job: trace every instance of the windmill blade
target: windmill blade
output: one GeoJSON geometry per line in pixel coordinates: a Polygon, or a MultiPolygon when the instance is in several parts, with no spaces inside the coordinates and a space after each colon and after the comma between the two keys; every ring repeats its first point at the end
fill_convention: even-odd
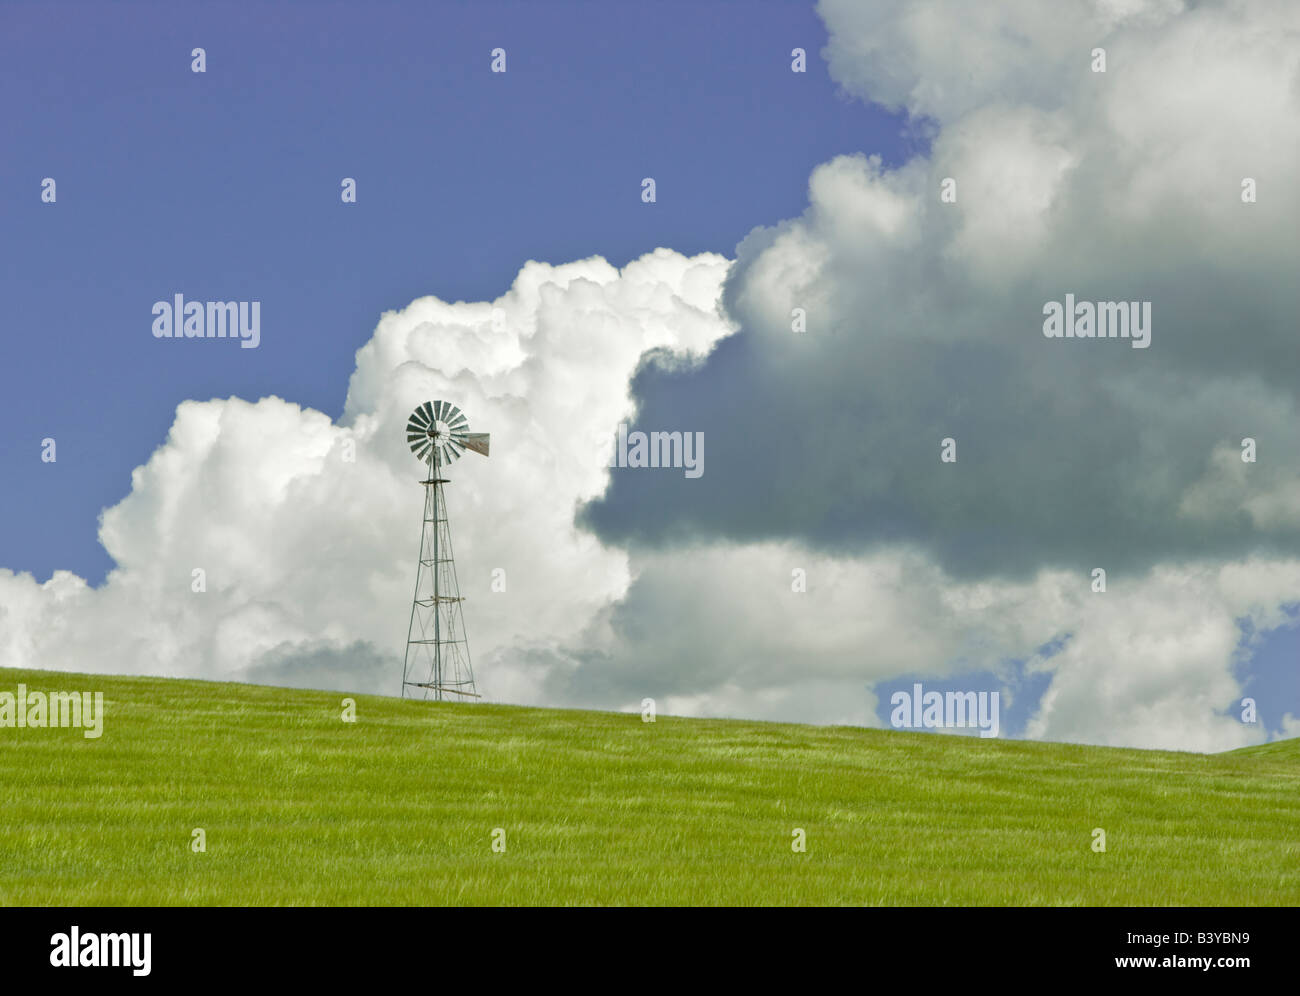
{"type": "Polygon", "coordinates": [[[457,409],[453,409],[448,415],[445,420],[451,428],[464,429],[468,429],[468,421],[464,414],[457,409]]]}
{"type": "Polygon", "coordinates": [[[428,418],[425,411],[426,406],[420,406],[414,410],[406,425],[406,430],[408,446],[417,457],[423,461],[427,459],[427,453],[428,439],[427,432],[431,422],[428,418]]]}
{"type": "Polygon", "coordinates": [[[425,414],[426,421],[426,425],[432,424],[435,420],[434,409],[432,403],[428,402],[425,402],[422,407],[425,414]]]}
{"type": "Polygon", "coordinates": [[[486,457],[489,453],[489,448],[490,434],[486,433],[467,433],[463,438],[463,444],[465,448],[480,454],[486,457]]]}

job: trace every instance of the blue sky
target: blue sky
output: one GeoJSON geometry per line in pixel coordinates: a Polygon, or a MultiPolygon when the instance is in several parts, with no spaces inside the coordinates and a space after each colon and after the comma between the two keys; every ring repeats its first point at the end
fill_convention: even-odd
{"type": "MultiPolygon", "coordinates": [[[[1225,103],[1184,114],[1177,33],[1246,31],[1240,47],[1215,50],[1227,61],[1273,35],[1224,21],[1210,3],[1175,21],[1099,26],[1077,12],[1003,25],[1004,8],[972,21],[961,3],[917,27],[902,4],[744,0],[480,3],[8,3],[0,8],[0,271],[5,349],[0,375],[0,567],[46,579],[65,569],[101,586],[113,564],[97,539],[99,514],[132,494],[132,472],[161,450],[183,400],[278,397],[339,419],[352,372],[381,315],[430,294],[449,302],[495,300],[531,259],[558,265],[599,255],[619,268],[657,248],[737,259],[720,294],[740,329],[693,370],[590,366],[562,352],[530,358],[555,378],[608,377],[612,403],[629,383],[647,425],[703,431],[711,471],[699,481],[615,473],[604,496],[556,494],[556,501],[642,575],[632,591],[585,592],[631,636],[619,651],[526,628],[497,649],[506,698],[548,688],[554,703],[622,707],[650,680],[690,708],[790,718],[862,717],[876,688],[875,720],[888,723],[888,693],[918,680],[942,690],[1010,685],[1005,732],[1026,734],[1049,682],[1024,662],[1042,642],[1073,640],[1052,734],[1125,742],[1172,743],[1230,667],[1271,731],[1300,710],[1300,630],[1294,624],[1260,634],[1236,612],[1268,611],[1293,592],[1281,567],[1256,600],[1205,581],[1207,571],[1249,556],[1293,559],[1300,545],[1294,424],[1294,227],[1277,226],[1289,202],[1240,212],[1235,189],[1241,172],[1290,177],[1267,114],[1275,93],[1214,91],[1225,103]],[[898,666],[920,634],[900,622],[887,649],[852,644],[857,605],[809,631],[835,630],[822,653],[828,692],[809,706],[790,652],[756,634],[734,673],[682,660],[644,636],[668,617],[722,661],[733,629],[760,634],[742,580],[768,543],[805,543],[797,556],[860,557],[861,580],[909,543],[945,570],[945,593],[990,578],[1005,593],[1038,571],[1088,572],[1099,558],[1111,566],[1119,610],[1102,625],[1085,601],[1074,616],[1048,611],[1077,592],[1031,592],[1033,626],[992,609],[975,635],[932,615],[951,652],[915,668],[898,666]],[[1111,296],[1149,294],[1160,319],[1151,351],[1066,352],[1037,334],[1038,307],[1079,280],[1111,296]],[[150,334],[153,302],[186,299],[261,301],[261,344],[160,342],[150,334]],[[1150,682],[1136,681],[1110,641],[1151,600],[1150,682]],[[1115,72],[1095,78],[1072,61],[1089,31],[1113,49],[1115,72]],[[962,474],[936,475],[933,440],[952,430],[962,437],[962,474]],[[1219,452],[1250,431],[1265,457],[1245,478],[1219,452]],[[782,328],[787,290],[816,302],[807,338],[782,328]],[[693,593],[676,578],[734,543],[741,550],[693,593]],[[938,158],[964,185],[959,209],[933,206],[938,158]],[[1213,630],[1197,641],[1194,590],[1220,597],[1213,630]],[[975,664],[953,648],[996,646],[1012,632],[1020,651],[975,664]],[[1113,129],[1136,122],[1168,139],[1122,146],[1113,129]],[[769,417],[787,445],[777,474],[767,472],[769,417]],[[1141,572],[1164,563],[1186,568],[1161,588],[1141,572]],[[1187,178],[1148,204],[1150,175],[1187,178]],[[358,203],[340,203],[342,178],[357,180],[358,203]],[[789,71],[793,48],[807,50],[807,73],[789,71]],[[57,181],[57,203],[41,203],[42,178],[57,181]],[[506,49],[507,73],[489,72],[495,47],[506,49]],[[57,440],[58,462],[40,461],[44,438],[57,440]],[[206,73],[190,72],[193,48],[205,49],[206,73]],[[657,203],[640,199],[645,176],[656,179],[657,203]],[[1153,74],[1124,73],[1126,51],[1153,74]],[[1149,736],[1132,732],[1165,705],[1149,736]],[[1215,213],[1225,186],[1235,213],[1215,213]]],[[[250,673],[360,658],[391,672],[387,588],[329,648],[262,647],[250,673]]],[[[274,603],[285,582],[251,583],[258,567],[301,574],[343,565],[250,564],[220,624],[274,603]]],[[[189,564],[190,548],[160,526],[155,536],[131,533],[142,561],[189,564]]],[[[506,440],[517,409],[485,387],[480,412],[506,440]]],[[[297,521],[304,509],[269,505],[264,521],[223,524],[249,533],[297,521]]],[[[238,487],[241,470],[206,465],[179,442],[177,463],[238,487]]],[[[185,488],[175,481],[146,485],[128,520],[185,488]]],[[[196,537],[220,534],[219,511],[196,494],[196,537]]],[[[405,576],[403,560],[375,553],[350,569],[405,576]]],[[[276,638],[323,628],[287,610],[276,638]]],[[[595,334],[641,321],[615,304],[595,334]]],[[[579,328],[588,304],[565,297],[560,320],[579,328]]],[[[239,645],[215,624],[193,646],[239,645]]],[[[913,607],[930,605],[923,584],[901,586],[913,607]]],[[[444,364],[409,347],[435,384],[444,364]]],[[[1222,722],[1200,742],[1227,743],[1238,732],[1222,722]]],[[[550,417],[540,390],[522,425],[550,417]]],[[[293,457],[266,421],[268,453],[293,457]]],[[[1237,712],[1236,698],[1215,694],[1218,718],[1237,712]]],[[[365,534],[366,518],[321,527],[365,534]]],[[[518,478],[518,494],[558,483],[518,478]]],[[[1267,89],[1270,76],[1223,74],[1267,89]]],[[[1283,65],[1265,46],[1250,64],[1283,65]]],[[[593,560],[592,578],[620,574],[593,560]]]]}
{"type": "Polygon", "coordinates": [[[909,151],[898,118],[838,95],[818,56],[826,31],[810,7],[786,2],[486,3],[470,4],[135,4],[129,11],[102,4],[7,4],[0,11],[0,77],[6,135],[0,164],[7,263],[0,271],[7,335],[0,395],[0,463],[17,486],[0,490],[0,563],[43,578],[67,568],[98,584],[111,565],[96,539],[97,513],[129,491],[131,473],[164,439],[177,403],[186,398],[277,395],[337,416],[354,357],[381,313],[430,292],[450,301],[491,299],[505,291],[524,260],[566,261],[599,253],[618,266],[658,246],[729,254],[751,228],[800,213],[811,168],[836,154],[869,148],[895,163],[909,151]],[[162,348],[148,335],[151,305],[179,292],[194,300],[261,300],[264,339],[257,350],[162,348]],[[58,463],[39,463],[40,439],[57,439],[58,463]],[[809,73],[790,73],[792,48],[808,49],[809,73]],[[357,204],[339,202],[345,175],[358,181],[357,204]],[[40,203],[40,180],[57,180],[57,204],[40,203]],[[508,72],[492,75],[489,52],[506,48],[508,72]],[[657,181],[657,203],[640,202],[640,180],[657,181]],[[207,73],[190,72],[190,51],[206,49],[207,73]]]}

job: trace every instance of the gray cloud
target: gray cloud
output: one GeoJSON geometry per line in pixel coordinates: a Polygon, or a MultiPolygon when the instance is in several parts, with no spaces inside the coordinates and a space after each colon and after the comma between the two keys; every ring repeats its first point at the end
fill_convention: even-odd
{"type": "Polygon", "coordinates": [[[337,645],[322,641],[301,643],[284,643],[263,654],[254,664],[233,676],[240,681],[296,688],[333,690],[366,694],[393,695],[399,690],[401,659],[393,651],[383,652],[363,640],[344,645],[337,645]]]}
{"type": "MultiPolygon", "coordinates": [[[[709,453],[706,477],[694,482],[643,471],[616,471],[609,491],[585,508],[583,518],[607,540],[651,547],[682,541],[796,539],[823,550],[869,550],[897,541],[919,544],[957,576],[1027,575],[1042,567],[1107,566],[1137,572],[1163,560],[1300,553],[1300,439],[1294,431],[1300,375],[1298,198],[1292,180],[1300,171],[1300,29],[1294,9],[1265,4],[1251,20],[1229,5],[1207,4],[1175,17],[1173,4],[1153,4],[1127,18],[1103,17],[1102,5],[1072,4],[1058,23],[1028,10],[1022,26],[1045,61],[1009,70],[1004,37],[988,42],[996,56],[949,100],[954,84],[932,36],[965,24],[964,5],[932,5],[933,23],[907,14],[915,6],[826,4],[832,68],[850,90],[942,119],[930,157],[890,173],[866,157],[842,157],[819,168],[810,181],[810,206],[801,218],[755,232],[741,245],[723,297],[742,331],[717,347],[702,368],[676,374],[647,366],[635,382],[639,427],[704,431],[709,453]],[[1154,327],[1150,348],[1134,350],[1127,341],[1045,339],[1042,306],[1067,294],[1084,301],[1151,301],[1154,327]],[[1075,17],[1104,24],[1112,71],[1089,73],[1086,45],[1068,31],[1075,17]],[[1223,457],[1247,436],[1257,439],[1259,460],[1243,472],[1223,457]],[[883,48],[893,52],[894,71],[849,57],[883,48]],[[1260,183],[1259,203],[1242,204],[1240,181],[1248,175],[1260,183]],[[1184,92],[1206,76],[1223,85],[1189,102],[1184,92]],[[957,439],[957,464],[939,462],[940,439],[957,439]],[[939,202],[944,177],[957,179],[957,204],[939,202]],[[808,333],[790,331],[792,308],[807,310],[808,333]]],[[[984,37],[977,31],[959,50],[979,55],[984,37]]]]}

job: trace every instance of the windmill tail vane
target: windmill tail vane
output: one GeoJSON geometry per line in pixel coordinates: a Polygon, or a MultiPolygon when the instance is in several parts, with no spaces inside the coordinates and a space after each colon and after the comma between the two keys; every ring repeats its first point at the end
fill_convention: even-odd
{"type": "Polygon", "coordinates": [[[407,442],[415,456],[428,466],[428,478],[420,482],[426,491],[416,580],[402,678],[402,697],[419,697],[436,700],[478,698],[466,635],[446,509],[442,469],[468,451],[488,456],[490,434],[469,432],[469,422],[459,408],[447,402],[433,401],[417,406],[406,424],[407,442]]]}

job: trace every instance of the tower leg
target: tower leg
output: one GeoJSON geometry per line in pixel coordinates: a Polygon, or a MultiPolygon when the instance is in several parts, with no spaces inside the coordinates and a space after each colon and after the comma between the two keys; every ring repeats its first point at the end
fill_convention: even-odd
{"type": "Polygon", "coordinates": [[[434,673],[435,699],[441,701],[443,697],[440,620],[441,616],[440,590],[439,539],[439,512],[441,484],[437,479],[439,467],[438,449],[435,445],[430,462],[430,479],[434,481],[432,491],[434,525],[433,534],[433,593],[434,611],[433,615],[434,635],[434,673]]]}

